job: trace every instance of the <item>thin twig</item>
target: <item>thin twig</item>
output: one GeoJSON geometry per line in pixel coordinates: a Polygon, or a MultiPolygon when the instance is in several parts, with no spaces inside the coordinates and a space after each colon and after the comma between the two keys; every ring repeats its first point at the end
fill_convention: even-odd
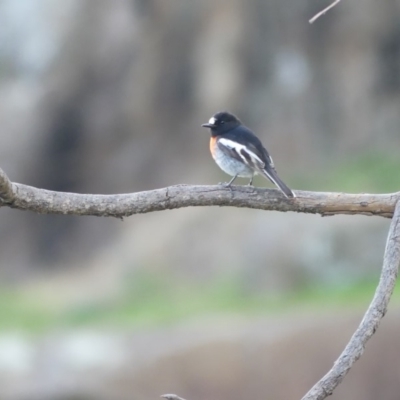
{"type": "Polygon", "coordinates": [[[373,299],[360,324],[342,353],[336,361],[331,369],[321,380],[316,383],[308,393],[304,396],[302,400],[321,400],[332,394],[333,390],[339,385],[354,363],[360,358],[364,351],[367,342],[377,330],[380,323],[387,310],[388,304],[395,286],[397,276],[400,263],[400,200],[396,205],[387,240],[380,280],[373,299]]]}
{"type": "Polygon", "coordinates": [[[325,14],[331,9],[338,4],[341,0],[335,0],[334,2],[324,9],[318,13],[313,17],[309,20],[310,25],[311,24],[317,20],[320,17],[325,14]]]}

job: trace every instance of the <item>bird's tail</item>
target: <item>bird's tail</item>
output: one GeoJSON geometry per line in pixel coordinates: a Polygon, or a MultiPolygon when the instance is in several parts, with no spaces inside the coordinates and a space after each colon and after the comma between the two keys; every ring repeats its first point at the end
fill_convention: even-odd
{"type": "Polygon", "coordinates": [[[279,188],[287,198],[295,198],[296,196],[292,190],[279,178],[275,170],[272,166],[268,165],[266,165],[264,169],[262,171],[263,175],[267,178],[279,188]]]}

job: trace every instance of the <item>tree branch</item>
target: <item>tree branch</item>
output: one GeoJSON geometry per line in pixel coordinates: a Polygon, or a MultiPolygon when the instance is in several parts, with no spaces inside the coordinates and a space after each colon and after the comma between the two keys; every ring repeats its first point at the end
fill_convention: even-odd
{"type": "Polygon", "coordinates": [[[387,240],[380,280],[373,299],[360,324],[342,353],[336,361],[330,371],[304,396],[302,400],[321,400],[332,394],[333,390],[339,385],[354,363],[360,358],[364,351],[366,343],[376,331],[382,318],[386,313],[388,304],[395,286],[400,262],[400,200],[396,206],[393,218],[391,224],[387,240]]]}
{"type": "Polygon", "coordinates": [[[226,206],[250,208],[264,210],[289,211],[324,215],[349,214],[376,215],[391,218],[396,201],[400,198],[400,192],[389,194],[355,194],[296,191],[297,199],[286,199],[280,192],[276,190],[243,186],[234,186],[230,189],[223,186],[204,186],[178,185],[165,188],[128,194],[108,195],[81,194],[50,191],[12,182],[0,168],[0,206],[6,206],[21,210],[26,210],[38,213],[104,216],[110,216],[120,218],[142,213],[195,206],[226,206]]]}

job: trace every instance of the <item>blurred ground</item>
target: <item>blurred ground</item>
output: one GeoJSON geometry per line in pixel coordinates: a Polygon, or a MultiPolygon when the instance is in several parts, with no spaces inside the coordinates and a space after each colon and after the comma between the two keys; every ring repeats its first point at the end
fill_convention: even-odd
{"type": "MultiPolygon", "coordinates": [[[[278,317],[246,318],[215,317],[192,321],[158,330],[142,330],[128,334],[120,334],[107,330],[91,330],[57,333],[37,339],[22,336],[0,337],[0,381],[2,389],[2,398],[6,400],[23,399],[156,399],[165,392],[175,392],[188,399],[239,399],[248,398],[299,399],[331,366],[349,339],[361,319],[362,311],[332,311],[328,314],[314,313],[300,313],[278,317]]],[[[374,400],[378,397],[389,400],[398,400],[400,362],[391,345],[397,341],[399,327],[398,307],[391,310],[369,345],[365,354],[334,394],[331,399],[354,398],[374,400]]]]}
{"type": "MultiPolygon", "coordinates": [[[[212,184],[226,179],[208,155],[208,133],[200,127],[215,111],[230,109],[258,134],[271,152],[282,180],[295,189],[359,192],[396,192],[400,186],[398,149],[400,145],[400,1],[344,1],[311,26],[306,21],[330,2],[306,0],[218,0],[197,2],[185,0],[65,0],[61,3],[47,0],[0,0],[0,165],[12,180],[54,190],[99,193],[135,192],[179,183],[212,184]]],[[[317,303],[321,301],[314,290],[336,292],[335,298],[377,280],[389,221],[364,217],[336,217],[330,218],[239,209],[197,208],[137,216],[121,221],[106,219],[35,215],[7,209],[0,209],[0,332],[18,338],[18,334],[48,335],[57,330],[98,327],[119,328],[127,335],[139,329],[163,329],[164,324],[184,323],[187,318],[205,318],[212,312],[265,313],[270,300],[288,297],[288,304],[296,304],[298,293],[311,293],[310,298],[317,303]]],[[[201,395],[200,388],[191,399],[234,397],[234,385],[231,392],[215,391],[201,395]]],[[[343,308],[359,307],[353,297],[343,308]]],[[[255,184],[262,187],[268,183],[257,177],[255,184]]],[[[380,393],[382,387],[377,383],[371,392],[380,393]]],[[[386,379],[386,369],[380,368],[382,382],[386,379]]],[[[24,388],[17,379],[14,387],[24,388]]],[[[358,398],[366,398],[360,388],[358,398]]],[[[159,341],[169,340],[160,333],[159,341]]]]}

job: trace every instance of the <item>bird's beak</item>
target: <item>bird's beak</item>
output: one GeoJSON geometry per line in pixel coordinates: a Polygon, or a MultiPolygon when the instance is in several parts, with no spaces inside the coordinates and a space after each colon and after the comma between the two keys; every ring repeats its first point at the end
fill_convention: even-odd
{"type": "Polygon", "coordinates": [[[213,128],[216,126],[214,125],[215,124],[205,123],[201,125],[202,127],[209,128],[213,128]]]}

